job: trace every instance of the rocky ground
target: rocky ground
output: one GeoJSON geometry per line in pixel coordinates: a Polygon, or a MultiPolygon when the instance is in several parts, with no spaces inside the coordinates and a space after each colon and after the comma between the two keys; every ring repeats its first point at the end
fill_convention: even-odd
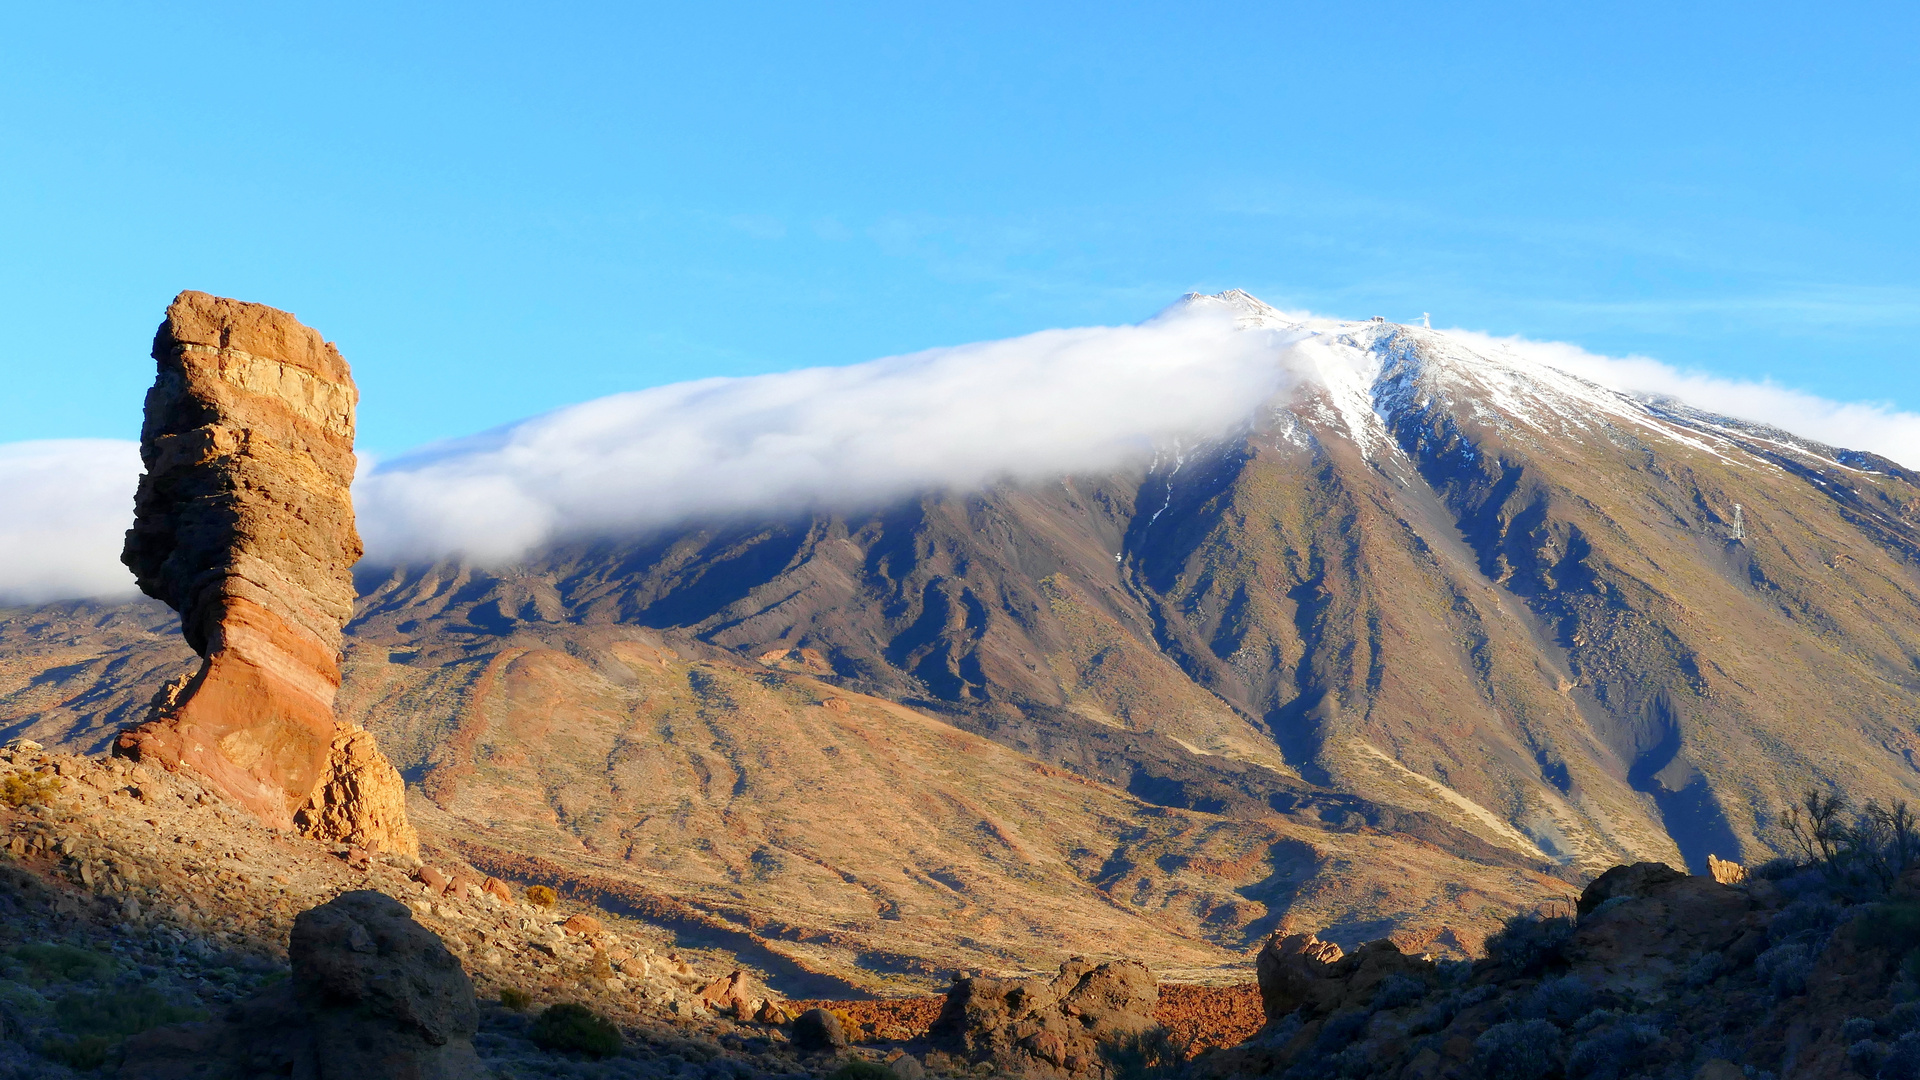
{"type": "MultiPolygon", "coordinates": [[[[50,754],[32,743],[15,743],[0,754],[0,1077],[87,1075],[172,1076],[139,1058],[154,1032],[241,1016],[289,981],[288,941],[298,915],[347,893],[365,889],[394,898],[461,963],[480,1002],[473,1047],[485,1068],[498,1077],[710,1077],[823,1075],[864,1059],[906,1076],[976,1073],[978,1065],[927,1040],[945,999],[785,1001],[726,949],[689,947],[670,928],[485,875],[450,851],[428,847],[425,861],[322,843],[266,828],[190,776],[120,759],[50,754]],[[623,1047],[605,1059],[544,1049],[532,1038],[543,1008],[560,1003],[581,1003],[618,1026],[623,1047]],[[793,1018],[818,1005],[838,1015],[848,1045],[821,1054],[796,1047],[793,1018]]],[[[1257,995],[1244,987],[1166,987],[1156,1018],[1197,1047],[1232,1044],[1259,1025],[1257,995]]]]}

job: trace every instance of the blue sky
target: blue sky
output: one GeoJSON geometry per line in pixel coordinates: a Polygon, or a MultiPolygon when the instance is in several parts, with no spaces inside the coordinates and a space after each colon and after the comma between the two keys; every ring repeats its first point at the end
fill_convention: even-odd
{"type": "Polygon", "coordinates": [[[1645,353],[1683,367],[1919,409],[1918,8],[1901,5],[994,5],[229,5],[13,5],[0,22],[0,439],[136,435],[151,332],[171,293],[187,286],[287,307],[340,343],[363,386],[362,446],[383,454],[611,392],[700,377],[832,364],[1052,327],[1137,321],[1185,291],[1243,287],[1280,306],[1406,320],[1574,342],[1599,353],[1645,353]]]}

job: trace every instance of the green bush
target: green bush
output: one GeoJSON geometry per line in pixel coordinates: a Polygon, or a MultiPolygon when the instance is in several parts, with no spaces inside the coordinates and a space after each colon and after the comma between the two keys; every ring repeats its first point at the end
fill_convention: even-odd
{"type": "Polygon", "coordinates": [[[619,1052],[623,1043],[619,1032],[611,1022],[579,1004],[565,1003],[549,1006],[534,1022],[529,1029],[529,1038],[537,1045],[545,1049],[581,1052],[596,1057],[607,1057],[619,1052]]]}
{"type": "Polygon", "coordinates": [[[65,1038],[54,1038],[44,1041],[39,1048],[42,1055],[76,1070],[84,1071],[97,1069],[104,1065],[114,1041],[106,1036],[94,1035],[65,1038]]]}
{"type": "Polygon", "coordinates": [[[1874,905],[1856,923],[1856,939],[1862,946],[1901,955],[1920,946],[1920,902],[1892,902],[1874,905]]]}
{"type": "Polygon", "coordinates": [[[72,1036],[126,1037],[159,1026],[203,1019],[207,1015],[197,1008],[179,1003],[149,986],[127,989],[68,994],[54,1004],[54,1014],[62,1030],[72,1036]]]}
{"type": "Polygon", "coordinates": [[[876,1062],[862,1059],[857,1059],[849,1061],[829,1075],[828,1080],[898,1080],[898,1074],[886,1066],[876,1062]]]}
{"type": "Polygon", "coordinates": [[[499,1000],[502,1006],[513,1010],[522,1012],[531,1006],[533,999],[531,994],[525,990],[514,988],[503,988],[499,994],[499,1000]]]}
{"type": "Polygon", "coordinates": [[[110,957],[91,950],[63,944],[26,944],[16,947],[12,952],[13,958],[25,966],[31,979],[39,981],[58,980],[73,981],[106,978],[114,971],[114,963],[110,957]]]}

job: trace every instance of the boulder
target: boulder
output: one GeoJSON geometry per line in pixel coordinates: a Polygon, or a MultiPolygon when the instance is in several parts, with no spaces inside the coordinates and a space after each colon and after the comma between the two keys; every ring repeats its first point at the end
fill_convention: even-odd
{"type": "Polygon", "coordinates": [[[561,924],[562,930],[576,935],[590,937],[603,932],[604,926],[600,920],[592,916],[584,914],[575,914],[561,924]]]}
{"type": "Polygon", "coordinates": [[[1109,1071],[1099,1049],[1114,1040],[1148,1034],[1158,1026],[1152,1015],[1158,1001],[1157,983],[1150,969],[1135,961],[1094,962],[1083,957],[1066,961],[1053,977],[1003,979],[975,976],[957,978],[929,1035],[933,1045],[949,1054],[1015,1074],[1105,1076],[1109,1071]]]}
{"type": "Polygon", "coordinates": [[[794,1021],[791,1039],[793,1046],[800,1051],[809,1053],[830,1052],[845,1048],[848,1044],[846,1036],[837,1017],[824,1009],[814,1008],[801,1013],[794,1021]]]}
{"type": "Polygon", "coordinates": [[[1269,1026],[1304,1007],[1306,1016],[1324,1017],[1342,1009],[1367,1007],[1382,982],[1394,974],[1425,981],[1434,969],[1431,961],[1406,955],[1392,941],[1384,939],[1364,943],[1350,953],[1343,953],[1338,946],[1307,933],[1290,935],[1275,934],[1260,951],[1256,968],[1265,1016],[1269,1026]]]}
{"type": "Polygon", "coordinates": [[[418,840],[404,813],[404,783],[367,734],[333,716],[343,630],[356,598],[350,570],[362,551],[350,500],[357,391],[340,352],[285,311],[189,291],[175,297],[154,340],[157,379],[148,393],[141,438],[142,474],[122,557],[143,591],[179,611],[185,640],[204,659],[197,673],[161,688],[145,721],[115,738],[115,753],[197,773],[271,826],[387,851],[417,854],[418,840]]]}
{"type": "Polygon", "coordinates": [[[405,906],[377,891],[350,892],[296,917],[289,944],[292,978],[233,1007],[221,1021],[154,1029],[126,1040],[119,1076],[127,1080],[179,1080],[262,1075],[312,1077],[316,1080],[478,1080],[489,1075],[472,1046],[479,1014],[471,984],[460,965],[437,936],[414,921],[405,906]]]}

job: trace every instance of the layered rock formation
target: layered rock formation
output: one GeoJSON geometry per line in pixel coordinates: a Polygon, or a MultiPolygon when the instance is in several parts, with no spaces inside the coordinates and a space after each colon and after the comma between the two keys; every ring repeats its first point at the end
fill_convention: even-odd
{"type": "Polygon", "coordinates": [[[418,840],[405,818],[403,782],[366,733],[341,726],[333,716],[343,629],[356,598],[350,571],[362,552],[350,502],[356,389],[340,352],[287,312],[187,291],[171,303],[152,349],[159,374],[147,397],[135,522],[122,555],[143,590],[179,611],[185,639],[205,660],[197,674],[163,689],[147,722],[118,736],[115,752],[203,774],[270,825],[382,849],[417,852],[418,840]]]}

